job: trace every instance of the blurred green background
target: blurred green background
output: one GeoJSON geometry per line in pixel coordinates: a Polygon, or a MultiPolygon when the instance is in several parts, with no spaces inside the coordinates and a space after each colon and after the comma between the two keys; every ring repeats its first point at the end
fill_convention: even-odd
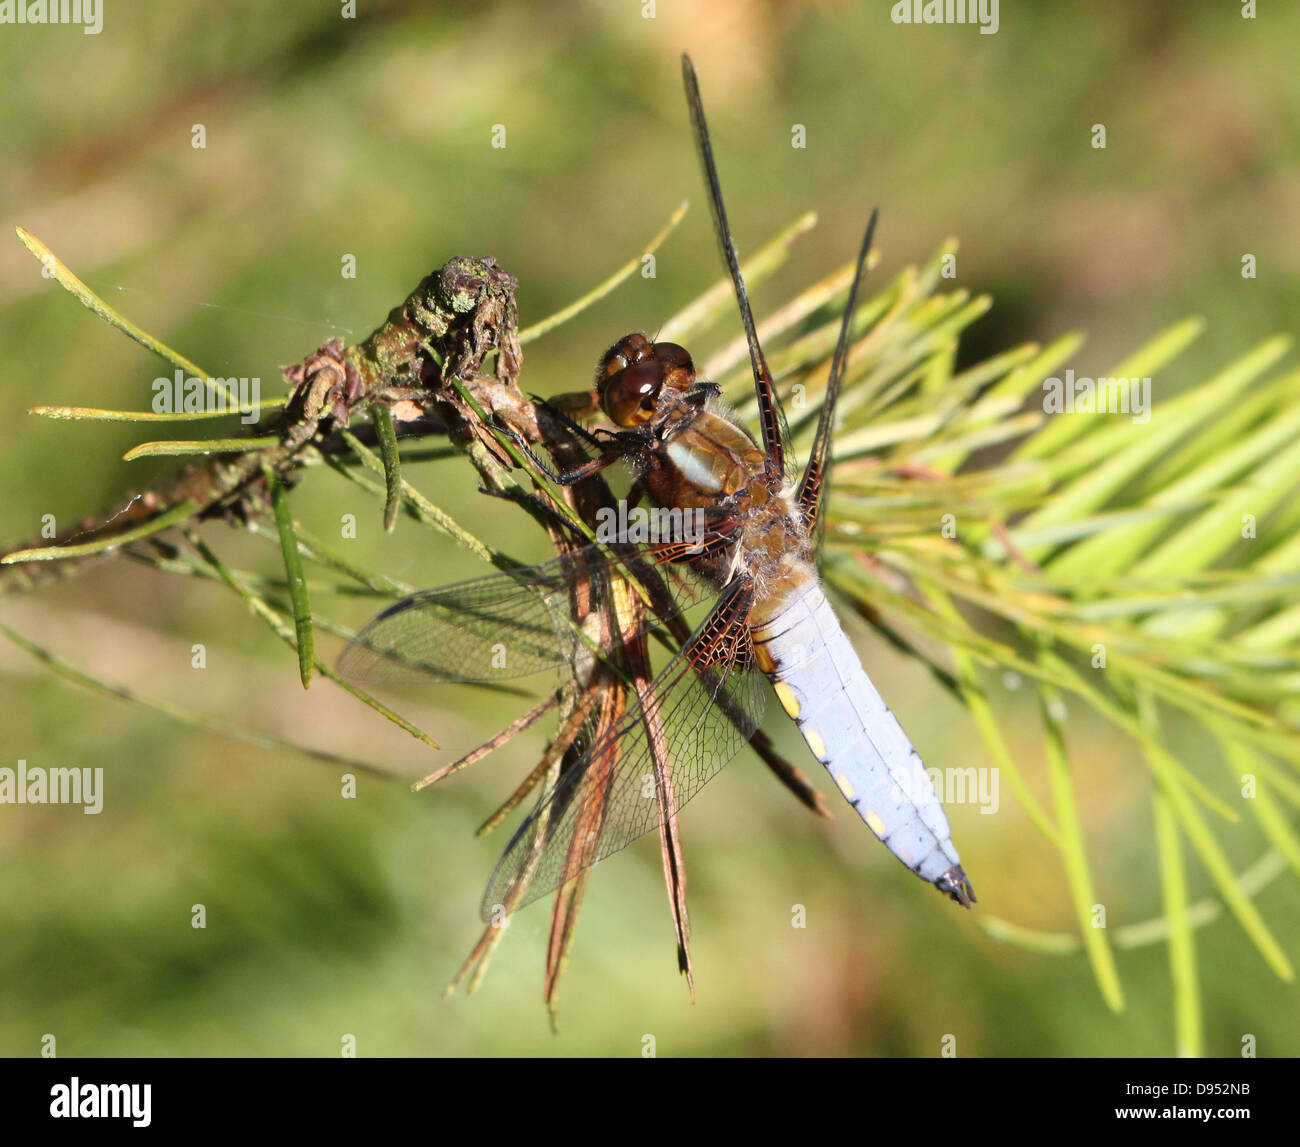
{"type": "MultiPolygon", "coordinates": [[[[1300,331],[1300,7],[1266,4],[1248,21],[1235,3],[1003,3],[1000,30],[891,24],[888,4],[764,2],[627,3],[362,3],[358,20],[340,20],[337,5],[107,0],[104,29],[0,27],[0,216],[35,233],[115,307],[217,375],[260,375],[267,396],[278,392],[279,369],[335,335],[358,340],[449,256],[490,254],[517,277],[523,324],[567,304],[637,252],[684,197],[693,210],[659,253],[657,278],[639,278],[525,352],[524,387],[545,394],[585,385],[602,350],[629,329],[654,329],[719,275],[681,93],[678,54],[689,49],[699,70],[733,225],[743,252],[810,208],[822,221],[755,301],[760,314],[850,257],[869,206],[880,204],[884,277],[959,236],[959,285],[996,299],[962,352],[967,359],[1081,327],[1090,337],[1074,368],[1095,375],[1176,317],[1201,312],[1210,326],[1166,382],[1191,385],[1269,333],[1300,331]],[[1246,252],[1258,256],[1259,278],[1240,278],[1246,252]],[[1089,146],[1094,123],[1107,125],[1107,149],[1089,146]],[[790,147],[792,124],[806,125],[807,148],[790,147]],[[339,276],[343,255],[357,256],[357,278],[339,276]]],[[[1164,1055],[1173,1048],[1167,956],[1159,945],[1119,953],[1127,1010],[1107,1012],[1083,956],[1043,956],[992,942],[978,926],[981,911],[1046,932],[1074,930],[1059,861],[1004,791],[997,815],[952,809],[954,835],[982,900],[968,915],[914,881],[846,814],[827,825],[805,814],[745,752],[684,814],[698,1003],[679,979],[654,838],[601,865],[590,886],[553,1037],[539,996],[549,913],[538,904],[517,918],[478,996],[439,995],[478,935],[477,900],[503,840],[475,841],[472,830],[533,763],[545,729],[431,792],[362,776],[357,800],[340,800],[338,769],[181,728],[150,712],[75,690],[3,645],[2,763],[105,768],[105,811],[0,806],[0,1054],[33,1055],[51,1032],[62,1055],[335,1055],[346,1032],[364,1055],[637,1055],[648,1032],[662,1055],[937,1054],[950,1033],[960,1055],[1164,1055]],[[194,903],[207,905],[207,929],[189,927],[194,903]],[[793,904],[807,906],[807,928],[790,927],[793,904]]],[[[0,600],[2,619],[110,682],[418,776],[468,750],[527,704],[457,688],[408,696],[403,705],[446,749],[434,755],[322,681],[303,694],[291,655],[230,594],[126,562],[34,596],[0,600]],[[207,645],[207,670],[189,668],[196,642],[207,645]]],[[[129,427],[41,422],[23,413],[36,402],[147,409],[152,379],[172,369],[83,312],[11,237],[0,245],[1,538],[29,538],[46,512],[65,523],[143,485],[162,463],[119,461],[143,435],[129,427]]],[[[1131,743],[1082,715],[1073,725],[1090,852],[1112,928],[1159,912],[1147,775],[1131,743]]],[[[1198,933],[1209,1053],[1234,1056],[1248,1032],[1264,1055],[1297,1055],[1297,987],[1278,982],[1234,924],[1221,919],[1198,933]]],[[[333,477],[315,473],[293,496],[297,515],[334,538],[341,513],[358,514],[362,561],[421,586],[483,571],[473,559],[406,523],[385,538],[376,506],[333,477]]],[[[858,626],[863,659],[930,764],[988,764],[962,710],[858,626]]],[[[538,531],[476,493],[471,469],[458,460],[421,467],[411,477],[477,534],[523,558],[546,552],[538,531]]],[[[1300,890],[1284,875],[1261,896],[1261,910],[1294,961],[1300,953],[1300,890]]],[[[997,695],[1013,748],[1038,763],[1037,716],[1028,696],[997,695]]],[[[212,526],[205,533],[230,563],[276,572],[274,546],[212,526]]],[[[1247,822],[1223,832],[1239,871],[1264,848],[1247,822]]],[[[1175,747],[1218,790],[1224,773],[1199,744],[1175,747]]],[[[791,725],[767,725],[795,760],[807,760],[791,725]]],[[[367,604],[333,610],[359,622],[367,604]]]]}

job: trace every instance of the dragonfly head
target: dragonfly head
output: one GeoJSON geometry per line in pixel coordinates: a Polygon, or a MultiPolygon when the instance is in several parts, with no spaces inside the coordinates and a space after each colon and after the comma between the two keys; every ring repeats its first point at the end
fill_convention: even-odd
{"type": "Polygon", "coordinates": [[[633,427],[643,425],[652,419],[662,399],[668,394],[686,391],[694,382],[694,367],[689,353],[678,344],[666,342],[653,343],[641,333],[625,336],[603,356],[597,373],[596,384],[604,412],[619,427],[633,427]]]}

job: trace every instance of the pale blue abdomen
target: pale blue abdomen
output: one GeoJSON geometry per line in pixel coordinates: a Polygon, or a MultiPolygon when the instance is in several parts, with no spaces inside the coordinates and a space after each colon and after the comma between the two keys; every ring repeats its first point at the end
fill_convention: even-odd
{"type": "Polygon", "coordinates": [[[819,583],[811,580],[792,594],[772,619],[754,628],[753,635],[759,659],[787,713],[794,719],[814,755],[824,765],[842,793],[877,837],[910,869],[965,904],[969,891],[942,805],[914,747],[868,677],[833,612],[819,583]]]}

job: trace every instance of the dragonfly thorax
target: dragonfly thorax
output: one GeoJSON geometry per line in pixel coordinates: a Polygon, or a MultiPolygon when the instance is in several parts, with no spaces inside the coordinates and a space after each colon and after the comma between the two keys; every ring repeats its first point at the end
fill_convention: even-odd
{"type": "Polygon", "coordinates": [[[779,590],[798,566],[800,577],[813,560],[813,546],[793,489],[772,473],[766,456],[745,429],[717,405],[712,404],[677,420],[641,461],[641,480],[651,501],[659,507],[704,510],[708,520],[718,522],[721,536],[708,554],[692,564],[721,586],[741,572],[752,581],[758,601],[779,590]]]}
{"type": "Polygon", "coordinates": [[[646,494],[653,504],[664,509],[703,510],[714,520],[728,523],[726,534],[705,558],[692,563],[721,583],[740,569],[750,574],[761,592],[763,585],[784,578],[788,559],[809,560],[812,551],[794,495],[754,439],[717,399],[717,386],[698,381],[690,354],[679,344],[653,341],[637,332],[622,338],[602,356],[595,383],[603,410],[615,424],[627,430],[623,457],[637,469],[646,494]]]}

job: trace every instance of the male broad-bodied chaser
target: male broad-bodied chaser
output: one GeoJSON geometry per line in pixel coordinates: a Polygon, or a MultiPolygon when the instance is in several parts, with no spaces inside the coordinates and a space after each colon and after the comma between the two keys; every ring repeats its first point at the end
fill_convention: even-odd
{"type": "Polygon", "coordinates": [[[594,657],[614,656],[609,644],[644,639],[646,615],[629,613],[629,582],[638,586],[652,620],[678,622],[681,646],[657,676],[636,672],[628,701],[614,716],[579,715],[596,734],[554,766],[551,782],[503,851],[482,902],[488,922],[580,877],[589,866],[656,828],[675,827],[676,812],[757,733],[770,688],[845,798],[875,835],[913,872],[968,908],[975,897],[951,838],[947,818],[917,752],[867,675],[827,600],[817,573],[836,400],[846,365],[852,320],[877,218],[873,211],[860,251],[809,459],[800,476],[790,466],[785,422],[759,340],[726,215],[693,64],[683,56],[685,89],[717,234],[735,289],[753,368],[760,427],[758,443],[718,402],[719,387],[697,378],[690,354],[681,346],[631,333],[603,355],[589,399],[569,402],[568,412],[603,413],[617,429],[594,435],[563,417],[597,454],[557,474],[530,450],[530,457],[553,479],[572,488],[621,460],[637,475],[633,491],[657,509],[689,511],[705,528],[694,536],[641,541],[628,535],[570,550],[552,561],[412,595],[371,619],[344,650],[339,669],[352,677],[375,678],[414,671],[445,681],[496,681],[559,666],[574,678],[589,673],[594,657]],[[715,603],[693,633],[681,629],[681,612],[704,593],[715,603]]]}

